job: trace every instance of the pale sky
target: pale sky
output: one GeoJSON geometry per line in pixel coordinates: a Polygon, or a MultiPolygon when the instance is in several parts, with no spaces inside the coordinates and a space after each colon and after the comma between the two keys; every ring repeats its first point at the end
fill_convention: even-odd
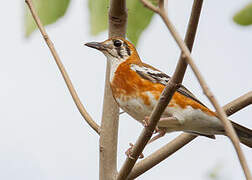
{"type": "MultiPolygon", "coordinates": [[[[15,0],[13,1],[5,1],[0,8],[1,31],[0,78],[1,85],[0,94],[0,179],[9,180],[69,180],[98,179],[99,156],[98,149],[98,142],[99,138],[83,119],[76,108],[56,65],[45,43],[37,31],[28,39],[24,39],[23,16],[24,1],[15,0]]],[[[250,1],[246,0],[236,1],[225,0],[221,1],[211,0],[204,3],[193,55],[196,63],[208,84],[222,106],[252,89],[251,72],[252,62],[251,44],[252,40],[252,27],[243,28],[233,23],[232,15],[250,1]]],[[[53,25],[46,28],[63,62],[84,105],[93,118],[100,124],[102,108],[104,83],[104,77],[106,62],[104,55],[83,45],[87,41],[104,41],[107,37],[107,31],[95,37],[89,34],[89,27],[87,0],[75,0],[70,3],[66,16],[53,25]]],[[[196,139],[160,164],[137,179],[148,180],[157,179],[192,180],[209,180],[207,174],[216,168],[221,180],[236,180],[245,179],[237,157],[230,141],[225,136],[218,136],[216,140],[212,140],[202,137],[196,139]]],[[[155,15],[150,26],[143,34],[137,48],[142,60],[154,66],[171,75],[176,64],[179,54],[179,50],[160,18],[155,15]]],[[[120,118],[118,150],[118,170],[126,158],[124,153],[128,148],[129,142],[135,142],[143,127],[124,113],[120,118]]],[[[187,20],[191,6],[191,1],[180,1],[170,0],[168,9],[169,15],[182,36],[184,34],[187,20]]],[[[202,101],[211,108],[210,103],[204,95],[190,69],[188,69],[183,83],[202,101]]],[[[248,107],[229,118],[252,129],[252,108],[248,107]]],[[[147,146],[144,151],[145,157],[164,145],[180,133],[172,133],[167,135],[159,141],[147,146]]],[[[252,149],[242,145],[248,164],[252,169],[252,149]]]]}

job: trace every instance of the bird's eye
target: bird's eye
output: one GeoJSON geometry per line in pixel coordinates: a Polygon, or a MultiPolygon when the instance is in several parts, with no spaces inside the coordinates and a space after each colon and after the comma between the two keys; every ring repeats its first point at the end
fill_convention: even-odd
{"type": "Polygon", "coordinates": [[[119,47],[122,45],[122,44],[120,40],[115,40],[114,42],[114,46],[119,47]]]}

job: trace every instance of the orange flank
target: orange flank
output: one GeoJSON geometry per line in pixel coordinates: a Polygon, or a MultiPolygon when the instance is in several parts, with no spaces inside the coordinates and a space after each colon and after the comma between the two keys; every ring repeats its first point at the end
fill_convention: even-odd
{"type": "MultiPolygon", "coordinates": [[[[114,75],[114,77],[111,83],[111,87],[113,92],[113,96],[116,98],[120,98],[121,100],[126,101],[130,98],[132,98],[141,97],[146,105],[150,105],[150,98],[146,92],[150,92],[155,98],[158,101],[159,97],[165,86],[161,84],[157,83],[154,83],[148,80],[142,78],[134,71],[130,69],[130,64],[134,63],[140,66],[144,66],[146,65],[141,62],[142,61],[134,62],[130,59],[139,59],[131,56],[128,60],[120,64],[117,69],[114,75]]],[[[187,108],[185,107],[190,106],[195,109],[199,109],[204,112],[211,116],[216,116],[216,113],[215,113],[192,99],[179,93],[180,92],[175,92],[171,101],[168,106],[168,107],[172,107],[176,105],[177,105],[182,108],[187,108]]],[[[138,56],[137,54],[134,55],[138,56]]]]}
{"type": "Polygon", "coordinates": [[[199,109],[204,112],[211,116],[216,116],[216,113],[212,111],[206,107],[193,100],[192,99],[181,94],[177,92],[175,92],[173,96],[172,101],[173,101],[182,108],[187,108],[185,107],[190,106],[195,109],[199,109]]]}

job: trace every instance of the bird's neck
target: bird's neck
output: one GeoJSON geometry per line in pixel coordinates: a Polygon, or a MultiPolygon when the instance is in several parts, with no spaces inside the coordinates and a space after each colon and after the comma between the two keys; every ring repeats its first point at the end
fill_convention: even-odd
{"type": "Polygon", "coordinates": [[[118,61],[119,60],[115,58],[111,58],[111,57],[107,59],[109,61],[106,63],[109,63],[110,69],[110,82],[112,82],[113,78],[118,67],[122,62],[118,61]]]}
{"type": "Polygon", "coordinates": [[[108,63],[110,63],[110,81],[111,83],[114,77],[115,73],[120,65],[123,64],[142,64],[142,63],[137,53],[135,53],[131,55],[128,59],[124,60],[119,60],[116,58],[112,57],[108,57],[108,63]]]}

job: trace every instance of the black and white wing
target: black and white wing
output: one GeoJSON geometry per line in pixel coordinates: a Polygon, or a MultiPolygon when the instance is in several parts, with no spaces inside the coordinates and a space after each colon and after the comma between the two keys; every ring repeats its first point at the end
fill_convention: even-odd
{"type": "Polygon", "coordinates": [[[165,85],[166,85],[168,81],[169,81],[171,77],[160,71],[155,69],[153,69],[149,67],[141,66],[134,64],[131,65],[131,70],[132,70],[138,73],[141,77],[154,83],[159,83],[165,85]]]}
{"type": "MultiPolygon", "coordinates": [[[[145,79],[150,81],[154,83],[158,83],[163,85],[166,86],[171,77],[164,73],[156,69],[152,68],[148,65],[149,66],[141,66],[134,64],[131,65],[131,70],[135,71],[140,76],[145,79]]],[[[192,99],[202,105],[205,106],[205,105],[198,100],[187,88],[182,85],[180,85],[180,86],[177,90],[179,93],[192,99]]]]}

